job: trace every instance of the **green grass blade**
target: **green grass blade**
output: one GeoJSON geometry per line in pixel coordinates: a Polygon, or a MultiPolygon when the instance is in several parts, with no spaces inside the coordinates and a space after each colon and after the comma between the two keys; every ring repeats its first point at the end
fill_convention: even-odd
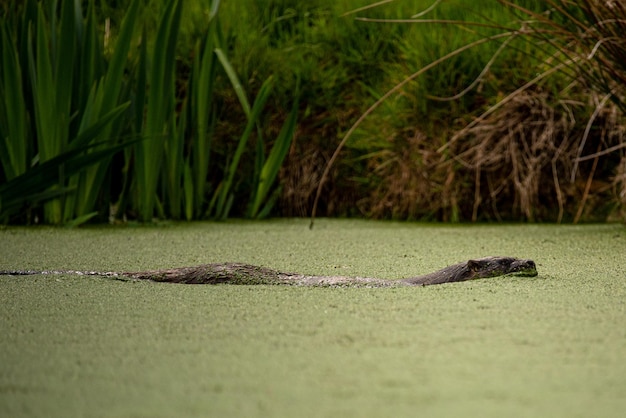
{"type": "Polygon", "coordinates": [[[280,186],[276,187],[269,197],[267,198],[265,203],[263,206],[262,210],[258,212],[255,216],[257,219],[261,219],[265,218],[270,215],[271,210],[274,206],[280,195],[282,191],[282,185],[278,185],[280,186]]]}
{"type": "Polygon", "coordinates": [[[212,0],[211,3],[211,5],[209,13],[209,20],[211,21],[217,15],[219,8],[220,4],[220,0],[212,0]]]}
{"type": "Polygon", "coordinates": [[[60,151],[56,137],[57,128],[50,109],[54,109],[56,104],[51,62],[48,53],[48,47],[49,41],[44,29],[45,23],[41,6],[39,6],[36,25],[30,27],[28,45],[30,82],[32,86],[35,123],[37,132],[39,156],[42,161],[51,158],[60,151]]]}
{"type": "Polygon", "coordinates": [[[218,219],[225,219],[228,215],[229,210],[232,205],[233,198],[231,191],[232,184],[242,156],[249,138],[255,126],[264,106],[270,95],[273,85],[273,77],[269,77],[262,85],[256,98],[244,131],[239,140],[238,145],[231,161],[227,169],[227,175],[221,186],[217,203],[216,215],[218,219]]]}
{"type": "MultiPolygon", "coordinates": [[[[123,19],[106,72],[99,81],[96,77],[103,72],[98,67],[98,60],[102,59],[102,54],[96,34],[97,30],[93,2],[90,6],[90,15],[85,26],[82,58],[80,75],[84,77],[80,89],[91,89],[88,95],[84,93],[78,97],[82,100],[81,108],[83,113],[77,138],[72,142],[72,146],[80,146],[86,141],[110,142],[114,143],[119,139],[122,120],[121,114],[129,105],[118,106],[127,67],[128,55],[138,12],[138,0],[133,0],[130,5],[123,19]]],[[[102,188],[110,163],[110,159],[105,159],[99,164],[95,164],[82,172],[71,181],[77,184],[77,192],[73,197],[74,203],[72,207],[66,206],[66,220],[76,216],[80,217],[92,213],[102,192],[102,188]]]]}
{"type": "Polygon", "coordinates": [[[100,117],[90,125],[82,130],[79,134],[70,144],[69,149],[81,148],[85,146],[95,138],[97,138],[106,127],[108,125],[112,123],[120,117],[121,117],[130,104],[127,102],[116,107],[100,117]]]}
{"type": "Polygon", "coordinates": [[[62,2],[61,10],[60,31],[60,36],[56,51],[53,44],[53,58],[56,59],[54,73],[56,96],[56,107],[49,110],[61,115],[60,138],[63,142],[67,143],[73,86],[74,68],[74,62],[76,55],[76,20],[74,10],[75,0],[62,2]]]}
{"type": "Polygon", "coordinates": [[[147,64],[148,60],[147,41],[147,31],[145,25],[142,30],[141,43],[140,43],[136,93],[135,94],[135,103],[136,101],[133,123],[133,128],[135,133],[138,134],[142,133],[144,121],[144,113],[146,102],[148,84],[147,79],[148,75],[147,64]]]}
{"type": "Polygon", "coordinates": [[[102,144],[98,143],[76,148],[62,153],[32,168],[23,174],[7,182],[0,185],[0,201],[2,205],[0,209],[0,218],[5,219],[26,205],[55,198],[68,192],[68,188],[58,187],[54,189],[49,188],[60,183],[60,177],[74,175],[105,158],[109,158],[114,154],[136,142],[136,140],[130,140],[119,144],[93,152],[85,152],[102,144]]]}
{"type": "Polygon", "coordinates": [[[22,90],[23,83],[20,64],[14,42],[10,35],[6,23],[1,25],[0,30],[2,53],[2,80],[0,80],[0,92],[2,96],[0,107],[1,111],[0,118],[0,161],[4,169],[5,177],[9,180],[23,173],[27,170],[28,159],[27,118],[25,101],[22,90]]]}
{"type": "MultiPolygon", "coordinates": [[[[193,181],[194,199],[194,215],[199,216],[201,215],[207,187],[207,177],[210,160],[212,129],[215,119],[215,113],[212,107],[213,93],[215,85],[217,57],[213,52],[215,43],[214,26],[218,22],[212,21],[207,32],[201,53],[199,52],[194,63],[193,74],[190,91],[192,104],[190,111],[193,125],[192,150],[192,171],[193,177],[188,180],[193,181]]],[[[196,50],[200,50],[200,45],[196,45],[196,50]]]]}
{"type": "Polygon", "coordinates": [[[246,96],[246,94],[240,81],[235,71],[227,57],[221,48],[216,48],[214,52],[218,58],[230,81],[242,107],[247,117],[250,118],[251,112],[250,104],[246,96]]]}
{"type": "Polygon", "coordinates": [[[124,72],[127,66],[128,56],[131,44],[135,26],[137,22],[140,0],[133,0],[129,6],[124,16],[107,71],[105,78],[105,93],[102,105],[103,109],[110,109],[118,102],[122,84],[124,80],[124,72]]]}
{"type": "MultiPolygon", "coordinates": [[[[266,199],[288,152],[292,142],[297,124],[297,118],[299,106],[299,85],[296,90],[296,97],[291,111],[287,119],[284,123],[278,136],[262,168],[259,179],[257,190],[249,213],[250,218],[260,217],[259,210],[262,204],[266,199]]],[[[271,207],[269,207],[263,211],[265,216],[271,207]]]]}
{"type": "Polygon", "coordinates": [[[170,124],[174,128],[165,142],[165,146],[164,171],[162,175],[165,186],[164,190],[165,196],[165,200],[168,206],[170,218],[181,219],[181,207],[184,202],[184,197],[182,187],[184,179],[184,170],[185,160],[183,154],[185,130],[185,123],[186,107],[184,106],[179,116],[179,123],[176,128],[176,116],[172,111],[170,124]]]}
{"type": "Polygon", "coordinates": [[[194,186],[192,169],[187,160],[184,165],[183,178],[184,204],[185,212],[185,219],[190,222],[194,216],[194,209],[196,205],[194,203],[194,186]]]}
{"type": "MultiPolygon", "coordinates": [[[[83,26],[82,19],[77,18],[76,30],[79,47],[76,78],[75,83],[75,101],[72,108],[80,110],[84,109],[91,90],[95,81],[100,77],[104,70],[104,63],[103,54],[97,34],[99,30],[96,19],[95,6],[91,1],[88,8],[88,13],[87,20],[83,26]]],[[[80,15],[80,6],[78,5],[75,12],[80,15]]]]}
{"type": "Polygon", "coordinates": [[[163,152],[164,142],[173,128],[170,122],[169,113],[173,111],[174,95],[173,87],[174,81],[175,47],[179,29],[182,6],[182,1],[172,0],[168,5],[161,19],[155,42],[148,76],[149,84],[149,94],[146,113],[146,119],[143,132],[145,140],[138,146],[137,159],[141,160],[137,165],[137,177],[138,187],[141,192],[138,201],[141,221],[150,221],[153,215],[163,152]]]}
{"type": "MultiPolygon", "coordinates": [[[[61,108],[57,114],[57,85],[54,77],[50,46],[56,43],[51,41],[46,32],[47,25],[44,16],[41,3],[39,4],[36,22],[30,28],[28,36],[28,47],[30,78],[32,89],[36,132],[39,161],[45,161],[55,157],[63,151],[63,138],[68,122],[69,115],[63,113],[61,108]]],[[[61,224],[63,215],[62,203],[58,201],[51,201],[44,206],[44,221],[48,223],[61,224]]],[[[58,187],[63,187],[66,179],[62,176],[58,176],[59,182],[58,187]]],[[[55,31],[51,31],[53,37],[55,31]]]]}
{"type": "Polygon", "coordinates": [[[94,211],[77,217],[68,222],[66,222],[64,226],[67,228],[74,228],[79,226],[87,222],[99,214],[98,213],[97,211],[94,211]]]}

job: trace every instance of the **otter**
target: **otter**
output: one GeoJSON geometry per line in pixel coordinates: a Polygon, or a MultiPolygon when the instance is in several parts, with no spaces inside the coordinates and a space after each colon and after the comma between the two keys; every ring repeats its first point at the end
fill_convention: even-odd
{"type": "Polygon", "coordinates": [[[404,279],[392,280],[358,277],[330,276],[313,276],[294,273],[286,273],[263,267],[240,263],[218,263],[170,269],[133,272],[107,272],[64,270],[8,270],[0,271],[0,275],[70,274],[110,277],[122,279],[150,280],[156,282],[193,284],[275,285],[328,286],[385,287],[412,286],[422,286],[456,282],[509,275],[526,276],[534,276],[538,275],[535,262],[527,259],[518,259],[513,257],[491,256],[478,259],[473,259],[450,266],[429,274],[404,279]]]}

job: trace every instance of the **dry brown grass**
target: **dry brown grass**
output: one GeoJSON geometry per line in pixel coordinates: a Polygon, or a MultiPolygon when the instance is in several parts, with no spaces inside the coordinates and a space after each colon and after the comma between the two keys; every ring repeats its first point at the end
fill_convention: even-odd
{"type": "Polygon", "coordinates": [[[584,220],[603,220],[612,210],[604,204],[611,186],[606,180],[606,174],[616,167],[616,157],[601,160],[599,156],[579,162],[578,156],[594,154],[601,150],[623,142],[624,128],[617,122],[620,114],[615,106],[601,107],[591,92],[590,103],[584,104],[551,98],[546,92],[525,92],[516,96],[499,110],[467,132],[465,144],[455,158],[474,174],[475,182],[475,195],[471,220],[477,220],[480,213],[490,213],[497,219],[502,219],[501,212],[520,216],[529,220],[577,221],[584,220]],[[584,130],[579,116],[594,108],[599,110],[584,130]]]}
{"type": "MultiPolygon", "coordinates": [[[[544,3],[549,12],[537,13],[522,8],[514,2],[498,0],[513,9],[518,18],[519,29],[503,28],[502,34],[491,36],[490,41],[522,36],[535,40],[537,48],[549,57],[538,69],[534,78],[501,99],[464,127],[457,129],[442,147],[437,138],[428,138],[415,127],[414,132],[391,135],[389,146],[371,154],[368,164],[372,179],[369,193],[358,201],[360,212],[376,218],[456,220],[515,220],[571,222],[626,219],[626,101],[626,1],[590,1],[548,0],[544,3]],[[556,74],[559,80],[547,89],[544,83],[556,74]]],[[[331,166],[339,151],[362,121],[390,96],[400,91],[405,84],[462,50],[475,46],[476,42],[444,56],[410,76],[390,90],[365,112],[343,138],[326,167],[331,166]]],[[[322,173],[319,181],[323,183],[327,173],[322,173]]]]}
{"type": "Polygon", "coordinates": [[[375,218],[407,219],[438,218],[443,217],[449,220],[449,215],[445,210],[448,205],[436,196],[439,186],[445,182],[445,170],[437,169],[442,158],[429,144],[428,138],[418,130],[411,135],[390,139],[391,147],[379,152],[367,161],[372,177],[376,177],[378,181],[373,182],[374,186],[369,195],[359,200],[358,205],[362,213],[375,218]]]}
{"type": "Polygon", "coordinates": [[[280,174],[280,181],[283,187],[279,202],[279,206],[281,210],[281,215],[291,217],[308,217],[311,204],[311,199],[319,183],[319,179],[321,175],[320,167],[324,166],[327,160],[322,154],[318,147],[308,147],[300,145],[294,142],[287,157],[280,174]]]}
{"type": "Polygon", "coordinates": [[[588,103],[555,97],[539,88],[518,93],[475,125],[461,132],[447,147],[439,147],[437,141],[416,130],[403,136],[390,136],[388,147],[374,154],[368,161],[373,186],[368,194],[357,202],[362,213],[375,218],[449,220],[516,220],[570,222],[607,220],[619,218],[626,196],[626,149],[621,148],[607,155],[601,151],[623,146],[626,132],[622,113],[611,102],[604,102],[592,92],[586,92],[588,103]]]}

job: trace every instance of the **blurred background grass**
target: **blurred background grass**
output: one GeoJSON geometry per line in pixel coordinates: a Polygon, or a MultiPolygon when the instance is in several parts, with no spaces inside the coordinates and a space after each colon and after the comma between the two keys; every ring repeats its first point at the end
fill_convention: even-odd
{"type": "MultiPolygon", "coordinates": [[[[537,15],[576,33],[580,28],[568,25],[568,17],[585,17],[583,5],[567,13],[553,12],[561,2],[515,1],[516,10],[504,1],[485,1],[479,5],[455,0],[441,1],[420,19],[458,21],[453,24],[366,21],[362,19],[407,19],[431,7],[432,0],[394,1],[368,8],[369,0],[314,1],[278,0],[222,1],[219,5],[219,24],[209,18],[218,2],[187,0],[183,5],[175,52],[175,108],[171,116],[181,152],[165,151],[163,168],[153,176],[158,179],[155,204],[142,207],[141,185],[128,168],[137,161],[132,152],[112,159],[99,201],[93,206],[94,221],[169,218],[201,219],[206,218],[309,215],[323,171],[346,132],[369,107],[393,87],[437,59],[472,42],[539,22],[535,35],[502,38],[479,45],[455,56],[407,83],[366,118],[347,142],[322,189],[318,215],[327,216],[455,221],[516,220],[573,222],[623,219],[626,195],[623,116],[618,101],[603,101],[603,92],[579,81],[575,72],[559,72],[508,99],[511,92],[561,62],[558,48],[542,28],[550,28],[537,15]],[[218,46],[229,60],[232,74],[223,65],[214,70],[206,138],[195,139],[198,126],[184,122],[193,118],[194,106],[186,103],[194,90],[194,63],[201,55],[212,24],[218,46]],[[251,211],[259,187],[261,169],[294,103],[298,106],[297,126],[284,160],[280,160],[276,187],[268,193],[264,211],[251,211]],[[270,76],[274,85],[258,120],[250,122],[241,94],[252,102],[270,76]],[[210,141],[210,150],[196,162],[192,158],[197,141],[210,141]],[[612,148],[617,150],[602,158],[576,159],[612,148]],[[240,133],[248,122],[257,125],[248,138],[240,133]],[[487,111],[490,115],[471,129],[465,129],[487,111]],[[235,172],[234,180],[227,183],[225,172],[235,172]],[[206,169],[191,180],[200,164],[206,169]],[[470,87],[474,87],[452,100],[446,100],[470,87]],[[459,20],[483,25],[459,24],[459,20]],[[171,166],[178,170],[172,179],[171,166]]],[[[134,85],[142,44],[152,50],[166,5],[150,0],[143,2],[128,59],[129,100],[133,100],[134,85]]],[[[130,0],[98,2],[94,9],[105,62],[113,54],[115,42],[130,0]]],[[[4,218],[6,222],[69,222],[72,216],[59,220],[42,218],[37,205],[27,201],[28,210],[4,218]]],[[[31,146],[30,159],[37,155],[37,146],[31,146]]]]}

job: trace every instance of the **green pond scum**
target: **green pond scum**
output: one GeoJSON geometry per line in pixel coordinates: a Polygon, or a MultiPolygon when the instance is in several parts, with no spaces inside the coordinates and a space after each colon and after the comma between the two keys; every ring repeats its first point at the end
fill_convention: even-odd
{"type": "Polygon", "coordinates": [[[374,277],[392,279],[424,274],[461,261],[491,255],[506,255],[535,260],[539,274],[534,277],[502,277],[425,287],[369,288],[330,288],[275,286],[183,285],[67,275],[0,276],[0,417],[447,417],[622,417],[626,407],[626,228],[622,225],[449,225],[320,219],[311,231],[306,220],[280,220],[259,222],[175,223],[146,227],[89,227],[77,229],[8,227],[0,230],[0,269],[134,271],[232,261],[306,274],[374,277]]]}

